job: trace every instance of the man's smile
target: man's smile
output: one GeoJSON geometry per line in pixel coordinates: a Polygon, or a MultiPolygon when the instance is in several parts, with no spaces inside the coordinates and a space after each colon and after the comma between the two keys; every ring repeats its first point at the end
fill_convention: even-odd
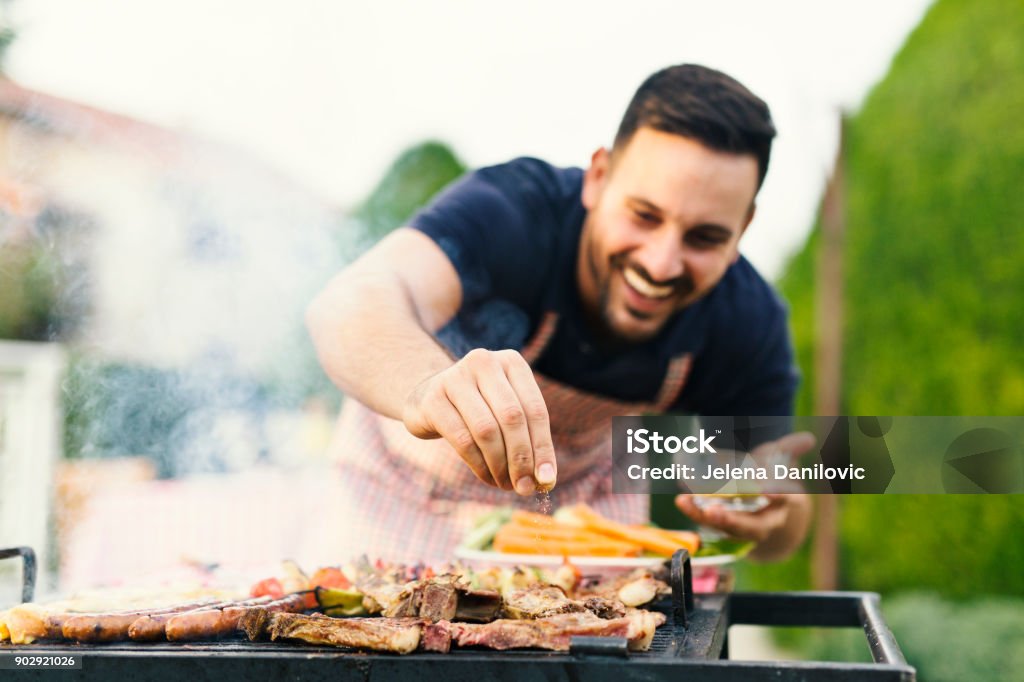
{"type": "Polygon", "coordinates": [[[670,285],[657,285],[650,282],[640,274],[631,268],[628,267],[623,269],[623,275],[628,285],[647,298],[658,299],[664,299],[669,297],[675,292],[676,288],[670,285]]]}

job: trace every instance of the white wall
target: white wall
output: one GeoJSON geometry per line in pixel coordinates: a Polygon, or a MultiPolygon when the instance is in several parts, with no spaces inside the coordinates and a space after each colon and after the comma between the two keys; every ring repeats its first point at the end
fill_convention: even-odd
{"type": "MultiPolygon", "coordinates": [[[[60,387],[66,363],[63,349],[58,344],[0,341],[0,547],[28,545],[36,551],[41,575],[45,574],[49,559],[48,531],[51,518],[54,466],[60,455],[60,387]]],[[[0,604],[10,601],[10,594],[17,595],[20,588],[20,571],[15,560],[4,560],[0,567],[0,604]]]]}

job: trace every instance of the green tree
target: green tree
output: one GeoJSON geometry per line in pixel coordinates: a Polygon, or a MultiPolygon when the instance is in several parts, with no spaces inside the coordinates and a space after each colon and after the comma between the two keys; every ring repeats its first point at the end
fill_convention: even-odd
{"type": "Polygon", "coordinates": [[[405,151],[395,160],[366,201],[355,212],[355,217],[364,225],[364,242],[373,243],[395,228],[401,226],[419,209],[425,205],[442,188],[465,173],[466,168],[455,156],[449,147],[440,142],[428,141],[417,145],[405,151]]]}
{"type": "Polygon", "coordinates": [[[49,252],[34,239],[27,239],[0,244],[0,322],[0,339],[12,339],[36,341],[51,341],[59,333],[60,319],[58,310],[59,284],[59,268],[49,252]]]}
{"type": "MultiPolygon", "coordinates": [[[[842,404],[845,414],[1024,415],[1024,355],[1019,350],[1024,331],[1024,229],[1024,195],[1018,185],[1024,174],[1024,127],[1019,123],[1024,99],[1024,5],[1015,0],[975,1],[941,0],[934,5],[895,58],[889,72],[848,125],[846,165],[847,229],[844,256],[845,311],[842,404]]],[[[846,586],[884,591],[914,587],[960,596],[980,592],[1024,594],[1024,500],[1018,496],[997,497],[892,496],[843,499],[842,547],[846,586]]],[[[806,376],[799,411],[810,414],[814,341],[814,258],[818,243],[817,230],[789,266],[780,286],[791,305],[796,347],[806,376]]]]}

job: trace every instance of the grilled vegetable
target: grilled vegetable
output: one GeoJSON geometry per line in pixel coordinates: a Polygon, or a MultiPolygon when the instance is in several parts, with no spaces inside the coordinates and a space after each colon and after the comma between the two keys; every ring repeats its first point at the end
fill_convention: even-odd
{"type": "Polygon", "coordinates": [[[467,535],[462,544],[464,548],[481,550],[490,545],[497,531],[511,518],[512,510],[508,508],[497,508],[479,518],[474,527],[467,535]]]}
{"type": "Polygon", "coordinates": [[[259,597],[268,596],[274,599],[281,599],[284,595],[284,589],[280,581],[276,577],[271,577],[258,582],[251,588],[250,596],[255,597],[259,597]]]}
{"type": "Polygon", "coordinates": [[[363,594],[358,591],[334,588],[315,587],[316,602],[326,615],[338,617],[345,617],[366,615],[367,611],[363,606],[363,594]]]}
{"type": "Polygon", "coordinates": [[[351,582],[339,567],[325,567],[317,570],[309,580],[309,587],[338,588],[344,589],[351,587],[351,582]]]}

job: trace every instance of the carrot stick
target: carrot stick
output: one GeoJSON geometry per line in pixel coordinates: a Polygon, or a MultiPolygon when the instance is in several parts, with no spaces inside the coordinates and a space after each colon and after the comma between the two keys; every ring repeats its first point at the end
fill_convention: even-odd
{"type": "Polygon", "coordinates": [[[535,529],[511,526],[506,526],[499,530],[495,537],[494,544],[496,550],[503,551],[499,548],[510,543],[519,546],[534,545],[541,548],[532,552],[561,555],[582,553],[584,555],[592,554],[626,556],[639,554],[641,547],[636,544],[598,534],[590,533],[580,536],[563,535],[555,537],[538,534],[535,529]]]}
{"type": "Polygon", "coordinates": [[[568,543],[579,543],[604,546],[610,549],[617,549],[625,553],[639,553],[641,548],[638,544],[579,529],[538,529],[527,527],[511,525],[507,525],[498,531],[495,537],[508,538],[514,537],[525,540],[535,540],[540,542],[553,543],[561,542],[568,543]]]}
{"type": "Polygon", "coordinates": [[[649,528],[632,526],[605,518],[586,505],[580,504],[572,508],[573,514],[583,522],[587,528],[614,537],[636,543],[645,549],[666,556],[671,556],[675,550],[682,546],[678,540],[667,538],[649,528]]]}
{"type": "Polygon", "coordinates": [[[584,540],[599,541],[625,542],[585,528],[580,528],[569,526],[556,525],[545,527],[523,525],[511,522],[501,527],[502,531],[537,537],[556,539],[584,540]]]}
{"type": "Polygon", "coordinates": [[[664,529],[651,526],[633,525],[630,527],[646,531],[656,533],[670,542],[676,543],[678,548],[685,548],[692,554],[696,552],[700,546],[700,538],[698,533],[692,531],[664,529]]]}
{"type": "Polygon", "coordinates": [[[511,517],[511,521],[517,523],[542,526],[559,525],[566,525],[551,516],[522,510],[513,510],[511,517]]]}
{"type": "Polygon", "coordinates": [[[499,534],[495,537],[493,546],[496,551],[508,553],[541,554],[560,556],[636,556],[636,551],[625,551],[619,547],[601,543],[560,541],[547,541],[515,535],[509,535],[503,536],[499,534]]]}

